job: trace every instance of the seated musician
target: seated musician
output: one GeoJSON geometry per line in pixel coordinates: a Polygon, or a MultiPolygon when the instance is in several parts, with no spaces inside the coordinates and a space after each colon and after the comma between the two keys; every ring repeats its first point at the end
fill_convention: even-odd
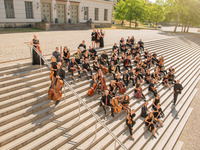
{"type": "Polygon", "coordinates": [[[138,43],[136,49],[136,54],[140,54],[140,49],[141,51],[140,46],[138,43]]]}
{"type": "Polygon", "coordinates": [[[134,140],[133,133],[132,134],[133,126],[134,126],[136,122],[134,120],[135,115],[136,116],[134,108],[130,113],[127,114],[126,120],[126,124],[128,127],[132,140],[134,140]]]}
{"type": "Polygon", "coordinates": [[[135,70],[135,74],[137,78],[137,80],[141,80],[139,81],[143,82],[143,76],[141,72],[141,68],[139,64],[138,63],[135,70]]]}
{"type": "Polygon", "coordinates": [[[126,56],[130,58],[131,60],[132,56],[131,50],[128,50],[126,54],[126,56]]]}
{"type": "Polygon", "coordinates": [[[87,59],[90,60],[90,56],[89,51],[86,50],[85,54],[82,55],[83,60],[87,59]]]}
{"type": "Polygon", "coordinates": [[[78,49],[76,53],[73,54],[75,58],[75,60],[78,64],[82,64],[81,63],[82,54],[80,50],[78,49]]]}
{"type": "Polygon", "coordinates": [[[125,56],[124,51],[122,54],[121,52],[121,56],[120,61],[123,62],[124,62],[125,58],[125,56]]]}
{"type": "Polygon", "coordinates": [[[150,52],[147,56],[147,65],[150,70],[152,62],[151,54],[150,52]]]}
{"type": "Polygon", "coordinates": [[[148,88],[149,91],[153,92],[153,93],[156,98],[157,94],[157,91],[155,87],[154,88],[155,80],[156,79],[153,79],[150,84],[148,88]]]}
{"type": "Polygon", "coordinates": [[[93,48],[90,46],[89,47],[89,54],[92,59],[96,59],[95,58],[97,55],[97,51],[93,48]]]}
{"type": "Polygon", "coordinates": [[[129,35],[128,38],[126,41],[126,46],[130,47],[131,48],[132,47],[129,35]]]}
{"type": "Polygon", "coordinates": [[[156,106],[157,108],[158,103],[160,103],[160,97],[158,93],[155,98],[156,99],[153,99],[152,104],[152,108],[153,110],[156,106]]]}
{"type": "Polygon", "coordinates": [[[129,73],[130,80],[132,81],[132,85],[135,86],[136,80],[135,71],[133,67],[129,73]]]}
{"type": "Polygon", "coordinates": [[[121,103],[122,109],[125,109],[127,112],[127,114],[131,112],[131,108],[129,107],[130,99],[129,95],[125,94],[124,98],[120,101],[121,103]]]}
{"type": "Polygon", "coordinates": [[[151,112],[149,111],[147,105],[148,107],[148,102],[144,102],[144,104],[141,109],[141,117],[147,118],[146,117],[148,116],[148,112],[151,112]]]}
{"type": "Polygon", "coordinates": [[[99,68],[98,58],[99,57],[95,56],[95,60],[93,62],[93,70],[98,71],[100,67],[99,68]]]}
{"type": "Polygon", "coordinates": [[[171,87],[168,82],[168,74],[165,74],[164,78],[163,79],[162,84],[170,88],[171,91],[171,87]]]}
{"type": "Polygon", "coordinates": [[[156,124],[154,120],[154,117],[153,112],[150,112],[148,116],[147,116],[145,120],[145,124],[147,127],[149,131],[153,131],[153,136],[156,138],[155,134],[156,130],[155,124],[156,124]]]}
{"type": "Polygon", "coordinates": [[[130,40],[132,46],[134,46],[135,42],[134,36],[132,36],[130,40]]]}
{"type": "Polygon", "coordinates": [[[115,78],[115,74],[117,71],[116,65],[115,67],[113,60],[112,62],[111,60],[110,66],[108,68],[108,72],[113,74],[114,79],[115,78]]]}
{"type": "Polygon", "coordinates": [[[51,61],[51,67],[50,68],[52,72],[50,72],[51,76],[50,74],[50,78],[52,81],[52,76],[54,75],[57,70],[57,64],[56,59],[53,55],[51,58],[52,63],[51,61]]]}
{"type": "Polygon", "coordinates": [[[152,73],[151,78],[156,80],[155,81],[157,84],[161,78],[157,69],[152,73]]]}
{"type": "Polygon", "coordinates": [[[119,61],[115,55],[113,62],[114,62],[114,66],[116,66],[116,71],[121,72],[120,69],[119,61]]]}
{"type": "MultiPolygon", "coordinates": [[[[88,76],[89,77],[88,73],[89,71],[91,76],[92,76],[93,70],[90,66],[89,61],[88,63],[88,59],[85,59],[84,63],[82,64],[83,70],[87,77],[88,76]]],[[[88,77],[88,79],[89,79],[89,78],[88,77]]]]}
{"type": "Polygon", "coordinates": [[[132,56],[133,58],[137,55],[135,45],[133,45],[133,47],[131,49],[132,56]]]}
{"type": "MultiPolygon", "coordinates": [[[[58,62],[57,65],[57,70],[54,74],[54,77],[63,81],[65,78],[65,72],[61,67],[61,62],[58,62]]],[[[55,105],[59,105],[57,104],[61,101],[60,100],[59,98],[56,102],[55,100],[55,105]]],[[[61,89],[62,91],[62,86],[61,89]]],[[[63,83],[64,85],[64,82],[63,83]]]]}
{"type": "Polygon", "coordinates": [[[58,63],[59,62],[62,61],[60,59],[60,55],[59,48],[57,46],[56,49],[52,54],[52,57],[53,55],[56,59],[58,63]]]}
{"type": "Polygon", "coordinates": [[[157,63],[158,63],[158,61],[156,51],[155,51],[152,56],[152,63],[153,65],[157,63]]]}
{"type": "Polygon", "coordinates": [[[151,77],[150,70],[148,69],[145,76],[145,80],[147,84],[150,84],[151,82],[151,77]]]}
{"type": "Polygon", "coordinates": [[[69,59],[70,57],[70,52],[67,46],[65,46],[63,50],[63,59],[68,66],[70,61],[69,59]]]}
{"type": "Polygon", "coordinates": [[[126,70],[124,75],[123,76],[123,80],[126,86],[127,88],[128,86],[130,78],[129,75],[128,70],[126,70]]]}
{"type": "Polygon", "coordinates": [[[126,53],[127,50],[126,45],[123,41],[120,47],[121,53],[124,52],[122,53],[126,53]]]}
{"type": "Polygon", "coordinates": [[[107,63],[109,67],[108,54],[107,56],[106,51],[103,51],[105,52],[101,55],[100,60],[100,64],[105,65],[107,63]]]}
{"type": "Polygon", "coordinates": [[[122,37],[119,43],[120,45],[121,46],[125,40],[124,39],[123,37],[122,37]]]}
{"type": "Polygon", "coordinates": [[[117,52],[117,50],[114,50],[111,55],[111,61],[115,60],[114,59],[114,57],[117,57],[118,61],[119,60],[117,52]]]}
{"type": "Polygon", "coordinates": [[[175,70],[172,65],[169,69],[169,72],[171,72],[175,70]]]}
{"type": "Polygon", "coordinates": [[[116,86],[114,81],[112,79],[108,87],[109,93],[112,97],[115,97],[117,87],[116,86]]]}
{"type": "Polygon", "coordinates": [[[144,53],[144,57],[147,58],[147,56],[149,53],[147,48],[144,53]]]}
{"type": "Polygon", "coordinates": [[[119,55],[119,46],[118,48],[117,43],[114,43],[114,46],[112,48],[113,53],[115,49],[116,50],[118,55],[119,55]]]}
{"type": "Polygon", "coordinates": [[[79,48],[81,52],[83,55],[86,51],[86,49],[85,40],[81,41],[83,42],[78,46],[78,50],[79,48]]]}
{"type": "Polygon", "coordinates": [[[90,87],[91,89],[94,83],[98,83],[97,76],[98,75],[94,75],[93,74],[92,79],[90,83],[90,87]]]}
{"type": "Polygon", "coordinates": [[[130,71],[132,69],[130,56],[126,56],[128,57],[124,60],[124,66],[127,71],[130,67],[130,71]]]}
{"type": "Polygon", "coordinates": [[[176,83],[174,72],[175,74],[175,72],[174,68],[173,71],[169,72],[168,75],[168,79],[169,83],[173,83],[172,84],[176,83]]]}
{"type": "Polygon", "coordinates": [[[145,60],[142,64],[142,67],[146,73],[147,69],[148,63],[146,58],[145,60]]]}
{"type": "Polygon", "coordinates": [[[140,57],[139,53],[138,53],[135,58],[134,61],[135,65],[136,64],[140,61],[140,57]]]}
{"type": "Polygon", "coordinates": [[[161,104],[159,103],[157,106],[157,108],[156,106],[153,110],[154,119],[155,121],[160,123],[161,127],[165,126],[163,124],[163,123],[160,118],[161,118],[161,116],[163,113],[161,108],[161,104]]]}
{"type": "Polygon", "coordinates": [[[100,106],[102,106],[106,116],[107,112],[106,114],[106,108],[104,107],[108,106],[106,107],[111,107],[111,116],[114,117],[114,113],[113,106],[111,103],[111,99],[112,99],[110,95],[109,96],[109,91],[107,90],[105,90],[105,94],[103,95],[101,99],[100,106]]]}
{"type": "Polygon", "coordinates": [[[144,51],[144,42],[142,42],[141,38],[140,41],[138,43],[140,47],[140,49],[144,51]]]}
{"type": "Polygon", "coordinates": [[[80,79],[81,78],[80,71],[82,71],[82,70],[78,64],[78,63],[75,62],[75,58],[72,58],[71,62],[70,62],[68,67],[68,71],[71,72],[72,78],[74,81],[74,72],[77,71],[78,71],[78,75],[80,79]]]}
{"type": "Polygon", "coordinates": [[[139,80],[137,80],[137,83],[135,85],[135,90],[134,88],[135,92],[135,95],[137,98],[142,98],[145,102],[146,100],[146,99],[142,91],[142,88],[139,80]],[[138,94],[136,94],[137,93],[138,91],[138,94]]]}

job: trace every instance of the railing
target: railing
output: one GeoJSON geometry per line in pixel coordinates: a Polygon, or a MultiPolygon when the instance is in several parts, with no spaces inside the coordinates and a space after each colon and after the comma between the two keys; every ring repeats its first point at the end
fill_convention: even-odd
{"type": "MultiPolygon", "coordinates": [[[[101,120],[91,109],[74,90],[65,79],[64,81],[64,87],[67,86],[70,91],[74,94],[79,101],[79,120],[80,118],[80,103],[82,103],[85,108],[91,113],[96,120],[95,129],[95,138],[96,138],[97,122],[99,122],[102,126],[113,138],[115,140],[114,149],[116,149],[116,141],[124,150],[128,150],[127,149],[124,145],[111,131],[101,120]]],[[[31,52],[32,48],[40,57],[40,61],[41,71],[42,71],[41,59],[43,59],[43,60],[48,67],[52,66],[51,65],[46,59],[35,47],[30,47],[32,46],[28,45],[30,49],[31,52]]]]}

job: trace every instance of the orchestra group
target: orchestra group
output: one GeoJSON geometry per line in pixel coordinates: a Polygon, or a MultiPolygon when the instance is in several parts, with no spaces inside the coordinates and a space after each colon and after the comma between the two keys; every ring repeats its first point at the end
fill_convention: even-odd
{"type": "MultiPolygon", "coordinates": [[[[152,132],[154,137],[156,138],[155,133],[158,127],[162,127],[163,125],[162,119],[164,115],[162,108],[160,97],[158,93],[157,88],[160,84],[171,90],[172,85],[174,88],[174,99],[173,104],[176,104],[178,94],[180,94],[183,88],[179,81],[180,80],[175,80],[175,70],[172,66],[166,70],[164,64],[164,57],[157,55],[156,51],[152,53],[145,48],[144,43],[141,39],[137,42],[135,41],[134,36],[126,38],[126,40],[122,37],[119,42],[119,44],[115,43],[112,48],[111,54],[108,55],[106,49],[104,50],[102,54],[98,54],[96,48],[104,47],[104,37],[105,33],[101,30],[96,30],[94,29],[91,35],[91,46],[87,49],[84,39],[78,47],[76,51],[72,56],[68,47],[66,45],[63,49],[58,47],[55,50],[52,54],[51,61],[50,73],[51,85],[48,92],[49,98],[55,101],[55,107],[60,102],[62,95],[62,87],[64,83],[65,75],[65,71],[69,72],[73,82],[78,78],[86,77],[89,81],[91,78],[90,87],[88,91],[88,96],[93,96],[96,92],[101,97],[100,101],[100,105],[103,109],[106,117],[107,113],[107,109],[111,108],[111,116],[114,117],[114,115],[124,110],[127,114],[125,120],[130,133],[131,138],[134,139],[132,131],[135,123],[134,119],[136,115],[136,110],[132,109],[131,101],[136,100],[129,96],[126,92],[129,88],[134,88],[133,96],[139,100],[143,100],[144,104],[141,108],[141,117],[143,117],[148,130],[152,132]],[[147,101],[143,92],[142,84],[147,85],[150,94],[152,93],[151,99],[147,101]],[[152,107],[148,107],[148,103],[152,103],[152,107]],[[109,83],[106,81],[111,80],[109,83]]],[[[31,45],[36,48],[39,46],[39,41],[35,35],[31,45]]]]}

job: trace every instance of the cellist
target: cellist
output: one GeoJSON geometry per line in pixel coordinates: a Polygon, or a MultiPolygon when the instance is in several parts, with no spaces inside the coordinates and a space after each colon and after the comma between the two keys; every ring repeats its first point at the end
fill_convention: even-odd
{"type": "Polygon", "coordinates": [[[109,91],[107,90],[105,90],[105,93],[102,97],[100,102],[100,106],[102,106],[106,116],[106,108],[104,107],[108,106],[106,107],[111,107],[111,116],[114,117],[114,113],[113,106],[111,103],[111,99],[112,99],[110,95],[109,96],[109,91]]]}
{"type": "Polygon", "coordinates": [[[112,80],[111,80],[109,85],[108,88],[109,92],[111,96],[115,97],[117,87],[116,86],[114,81],[112,80]]]}
{"type": "Polygon", "coordinates": [[[52,81],[52,77],[56,74],[55,73],[57,70],[57,64],[56,59],[53,55],[51,58],[52,63],[51,61],[51,65],[50,70],[51,68],[50,77],[49,77],[52,81]]]}

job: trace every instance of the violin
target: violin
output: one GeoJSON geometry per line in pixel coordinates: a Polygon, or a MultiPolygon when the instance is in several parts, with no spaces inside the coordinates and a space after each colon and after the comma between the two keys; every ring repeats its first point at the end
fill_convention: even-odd
{"type": "Polygon", "coordinates": [[[97,87],[97,83],[94,83],[92,87],[88,90],[88,94],[89,96],[93,96],[95,92],[97,87]]]}
{"type": "Polygon", "coordinates": [[[41,54],[42,52],[39,45],[37,45],[36,48],[41,54]]]}
{"type": "Polygon", "coordinates": [[[132,124],[132,121],[130,116],[129,113],[127,118],[128,120],[128,124],[132,124]]]}
{"type": "Polygon", "coordinates": [[[105,75],[106,74],[108,73],[108,68],[107,68],[102,65],[100,65],[100,67],[105,75]]]}
{"type": "Polygon", "coordinates": [[[112,99],[111,102],[111,103],[113,106],[114,113],[118,113],[121,112],[122,109],[120,105],[119,104],[119,100],[118,99],[120,98],[116,98],[116,97],[112,99]]]}
{"type": "Polygon", "coordinates": [[[117,86],[119,87],[119,91],[122,95],[123,94],[126,92],[126,89],[121,81],[117,83],[117,86]]]}
{"type": "MultiPolygon", "coordinates": [[[[48,96],[51,100],[56,101],[61,99],[62,97],[62,93],[61,89],[63,86],[63,81],[59,79],[54,77],[53,75],[52,78],[51,86],[48,91],[48,96]]],[[[62,67],[63,67],[64,63],[63,63],[61,67],[57,73],[57,75],[59,74],[62,67]]]]}

